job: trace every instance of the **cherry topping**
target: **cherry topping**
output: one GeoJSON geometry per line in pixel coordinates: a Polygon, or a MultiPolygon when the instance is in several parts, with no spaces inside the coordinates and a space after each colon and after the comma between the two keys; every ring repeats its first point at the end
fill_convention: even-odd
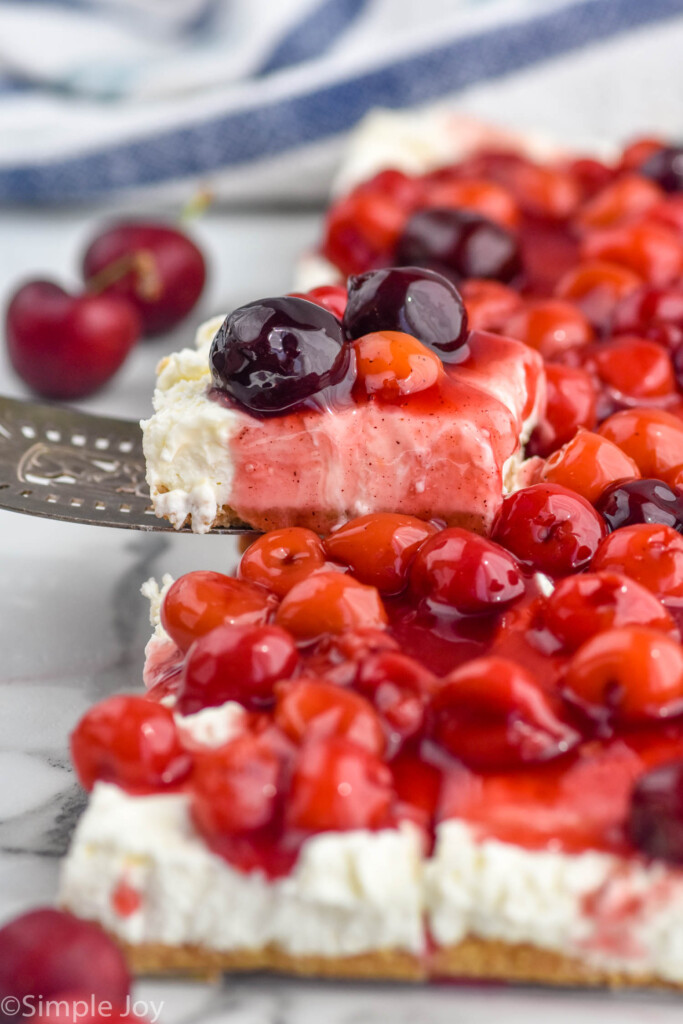
{"type": "Polygon", "coordinates": [[[435,677],[416,660],[398,652],[384,652],[369,656],[361,663],[355,681],[356,688],[371,700],[393,734],[404,740],[412,738],[421,733],[425,722],[426,709],[429,697],[436,683],[435,677]]]}
{"type": "Polygon", "coordinates": [[[543,481],[561,485],[579,494],[594,505],[610,484],[640,477],[638,467],[618,446],[598,434],[580,429],[570,441],[548,459],[540,475],[543,481]]]}
{"type": "Polygon", "coordinates": [[[447,362],[450,353],[459,353],[467,340],[467,316],[461,296],[452,283],[441,275],[419,266],[376,270],[348,279],[348,301],[342,322],[346,336],[352,340],[376,331],[398,331],[415,337],[447,362]]]}
{"type": "Polygon", "coordinates": [[[547,405],[545,413],[533,435],[527,450],[528,455],[548,455],[573,438],[579,428],[583,427],[591,431],[597,424],[597,392],[591,376],[585,369],[557,364],[549,364],[545,366],[547,389],[547,405]]]}
{"type": "Polygon", "coordinates": [[[384,752],[385,738],[381,723],[375,710],[366,698],[352,691],[323,680],[302,679],[297,681],[282,684],[278,689],[275,722],[291,739],[300,744],[305,739],[320,739],[332,736],[343,737],[379,756],[384,752]]]}
{"type": "Polygon", "coordinates": [[[642,626],[632,625],[599,633],[581,646],[568,664],[564,678],[565,693],[590,715],[598,719],[613,719],[625,723],[636,723],[683,714],[683,649],[680,643],[655,630],[642,626]]]}
{"type": "Polygon", "coordinates": [[[474,768],[485,770],[512,768],[526,763],[546,761],[565,753],[578,743],[579,735],[558,717],[550,701],[527,670],[512,661],[497,657],[486,657],[473,660],[450,674],[442,683],[435,696],[432,705],[434,736],[449,752],[474,768]]]}
{"type": "Polygon", "coordinates": [[[514,493],[506,497],[494,523],[493,536],[522,561],[534,569],[552,576],[561,576],[582,570],[588,566],[606,532],[603,520],[587,501],[576,493],[556,484],[540,483],[514,493]]]}
{"type": "Polygon", "coordinates": [[[633,789],[626,828],[631,843],[639,850],[648,856],[676,864],[683,864],[683,760],[660,765],[642,774],[636,781],[633,789]]]}
{"type": "Polygon", "coordinates": [[[585,315],[570,302],[557,299],[548,299],[532,302],[508,319],[501,332],[507,336],[519,339],[540,352],[544,359],[555,359],[567,352],[587,345],[594,338],[594,330],[585,315]]]}
{"type": "Polygon", "coordinates": [[[266,738],[246,733],[235,738],[226,745],[199,757],[191,780],[192,814],[196,825],[210,842],[229,834],[253,832],[267,827],[275,816],[282,793],[282,758],[266,738]]]}
{"type": "Polygon", "coordinates": [[[575,221],[584,228],[603,228],[621,225],[643,214],[654,206],[662,197],[662,191],[651,181],[638,174],[626,174],[610,182],[582,207],[575,221]]]}
{"type": "Polygon", "coordinates": [[[205,285],[206,269],[203,255],[189,237],[177,229],[160,224],[127,222],[114,225],[97,236],[90,244],[83,258],[83,274],[88,285],[109,294],[124,297],[138,310],[145,335],[156,335],[172,329],[186,317],[197,303],[205,285]]]}
{"type": "Polygon", "coordinates": [[[450,208],[477,213],[504,227],[513,229],[519,225],[520,212],[516,202],[509,191],[497,183],[481,179],[448,177],[444,175],[429,184],[425,198],[421,204],[425,207],[450,208]]]}
{"type": "Polygon", "coordinates": [[[262,587],[212,571],[200,570],[183,575],[171,585],[161,605],[161,623],[166,631],[181,650],[186,651],[197,638],[222,625],[253,625],[265,623],[276,605],[276,598],[262,587]]]}
{"type": "MultiPolygon", "coordinates": [[[[39,908],[24,914],[8,922],[0,931],[0,997],[20,1000],[32,996],[34,1008],[40,998],[47,1000],[65,993],[76,992],[118,1005],[125,1004],[130,991],[131,980],[122,951],[97,923],[82,920],[69,913],[51,908],[39,908]]],[[[12,1016],[9,1012],[5,1019],[10,1020],[12,1016]]]]}
{"type": "Polygon", "coordinates": [[[33,281],[22,286],[13,295],[6,313],[6,332],[9,357],[15,372],[38,394],[50,399],[73,399],[87,396],[105,384],[121,366],[140,334],[140,324],[137,312],[127,300],[117,295],[70,295],[56,284],[46,281],[33,281]]]}
{"type": "Polygon", "coordinates": [[[670,614],[652,593],[634,580],[615,572],[603,571],[576,575],[560,581],[546,601],[542,614],[544,624],[562,643],[567,650],[574,650],[593,637],[607,630],[632,625],[642,625],[676,636],[676,628],[670,614]]]}
{"type": "Polygon", "coordinates": [[[592,352],[590,361],[595,367],[599,376],[605,384],[616,392],[633,398],[644,399],[672,396],[676,389],[676,381],[671,360],[666,349],[656,341],[631,335],[621,335],[603,343],[592,352]]]}
{"type": "Polygon", "coordinates": [[[276,620],[279,625],[288,630],[300,641],[313,641],[327,634],[337,634],[350,629],[383,627],[388,620],[378,589],[365,585],[350,577],[338,572],[330,571],[310,576],[292,588],[282,601],[277,613],[276,620]]]}
{"type": "Polygon", "coordinates": [[[145,792],[174,786],[188,775],[192,766],[191,759],[180,743],[172,711],[167,708],[144,697],[123,695],[110,697],[91,708],[81,719],[71,736],[71,756],[81,784],[89,791],[97,781],[113,782],[131,792],[145,792]]]}
{"type": "Polygon", "coordinates": [[[510,317],[522,308],[522,299],[513,288],[496,281],[472,278],[462,282],[459,289],[465,304],[470,330],[501,332],[510,317]]]}
{"type": "Polygon", "coordinates": [[[659,478],[668,470],[683,463],[683,420],[669,412],[657,409],[628,409],[614,414],[604,421],[599,428],[599,433],[615,443],[636,463],[643,477],[659,478]]]}
{"type": "Polygon", "coordinates": [[[442,208],[421,210],[410,217],[398,241],[395,252],[395,263],[405,266],[428,267],[454,279],[474,277],[509,282],[521,272],[521,261],[517,239],[510,231],[478,214],[464,210],[442,208]]]}
{"type": "Polygon", "coordinates": [[[633,224],[592,232],[584,239],[581,249],[582,257],[587,260],[601,260],[616,263],[631,270],[653,285],[665,285],[679,278],[683,272],[683,241],[675,231],[664,225],[651,221],[639,221],[633,224]]]}
{"type": "Polygon", "coordinates": [[[296,406],[328,387],[341,382],[349,367],[349,348],[345,345],[341,325],[334,315],[317,304],[298,297],[285,296],[260,300],[241,307],[231,313],[220,327],[213,341],[209,357],[214,387],[225,392],[250,411],[262,414],[278,413],[296,406]]]}
{"type": "Polygon", "coordinates": [[[356,355],[357,377],[354,387],[355,394],[378,398],[388,402],[395,402],[433,387],[444,373],[442,362],[436,353],[408,334],[392,331],[382,331],[365,335],[352,344],[356,355]]]}
{"type": "Polygon", "coordinates": [[[614,484],[605,490],[597,504],[597,509],[603,516],[612,531],[624,526],[639,523],[664,524],[683,533],[683,496],[675,492],[663,481],[655,479],[643,479],[614,484]]]}
{"type": "Polygon", "coordinates": [[[374,754],[342,737],[334,736],[319,740],[314,740],[302,747],[295,764],[286,815],[289,826],[306,831],[343,831],[355,829],[376,829],[386,825],[393,798],[392,776],[388,767],[374,754]]]}
{"type": "Polygon", "coordinates": [[[281,598],[296,584],[325,565],[325,552],[321,540],[313,531],[299,527],[289,527],[270,531],[254,541],[242,557],[239,568],[240,579],[264,586],[281,598]]]}
{"type": "Polygon", "coordinates": [[[324,542],[324,548],[330,558],[350,566],[359,582],[376,586],[383,594],[397,594],[407,586],[410,565],[425,541],[436,532],[436,527],[412,516],[392,513],[374,513],[354,519],[328,536],[324,542]]]}
{"type": "Polygon", "coordinates": [[[633,270],[616,262],[603,259],[595,259],[582,262],[565,273],[556,284],[555,293],[558,297],[571,301],[578,307],[595,327],[605,330],[610,324],[616,308],[625,297],[639,289],[642,284],[642,276],[633,270]]]}
{"type": "Polygon", "coordinates": [[[683,190],[683,149],[679,146],[668,146],[660,148],[649,154],[639,168],[640,173],[658,184],[667,192],[678,192],[683,190]]]}
{"type": "Polygon", "coordinates": [[[295,292],[289,293],[294,297],[305,299],[318,305],[332,313],[340,322],[344,315],[347,302],[347,289],[341,285],[323,285],[314,288],[305,293],[295,292]]]}
{"type": "Polygon", "coordinates": [[[253,710],[270,706],[274,701],[273,687],[277,681],[290,678],[297,668],[298,656],[294,640],[289,633],[277,626],[243,626],[227,625],[218,627],[195,641],[187,652],[178,699],[178,708],[184,714],[192,714],[206,707],[218,706],[228,701],[236,701],[253,710]]]}
{"type": "Polygon", "coordinates": [[[517,563],[512,555],[499,545],[458,527],[453,527],[439,532],[424,544],[415,558],[411,572],[411,586],[414,592],[427,600],[430,607],[436,611],[454,611],[464,615],[487,613],[504,608],[524,594],[524,583],[517,563]]]}
{"type": "Polygon", "coordinates": [[[675,350],[683,341],[683,289],[679,284],[665,289],[648,286],[632,292],[619,302],[615,310],[611,328],[613,334],[633,334],[648,338],[675,350]]]}
{"type": "Polygon", "coordinates": [[[637,524],[622,527],[604,539],[596,552],[591,568],[596,571],[604,570],[615,571],[630,576],[662,599],[683,597],[683,537],[669,526],[653,524],[637,524]]]}

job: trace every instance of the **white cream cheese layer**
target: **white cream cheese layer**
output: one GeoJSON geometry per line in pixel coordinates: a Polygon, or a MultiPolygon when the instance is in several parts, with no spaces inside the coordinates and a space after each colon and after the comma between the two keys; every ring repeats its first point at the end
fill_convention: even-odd
{"type": "Polygon", "coordinates": [[[465,822],[453,821],[440,825],[434,856],[421,860],[419,834],[410,826],[377,832],[324,833],[305,842],[293,873],[273,882],[257,871],[245,875],[211,852],[193,828],[185,795],[130,797],[113,785],[97,784],[63,867],[59,900],[76,914],[99,921],[127,943],[196,944],[223,951],[256,949],[270,944],[292,955],[344,956],[389,949],[425,954],[427,931],[440,947],[454,946],[467,936],[531,945],[578,958],[598,968],[648,975],[683,983],[683,871],[591,851],[579,854],[529,850],[492,839],[480,840],[465,822]],[[122,886],[139,897],[137,909],[120,914],[116,894],[122,886]]]}
{"type": "Polygon", "coordinates": [[[219,510],[229,499],[233,473],[228,447],[229,440],[240,427],[240,416],[220,404],[206,399],[206,390],[210,383],[209,352],[212,339],[225,317],[219,316],[203,324],[197,331],[195,349],[186,348],[165,358],[158,367],[158,378],[153,400],[154,416],[141,423],[148,482],[157,515],[169,519],[177,529],[191,516],[193,531],[202,533],[209,530],[219,510]]]}
{"type": "Polygon", "coordinates": [[[259,872],[243,874],[212,853],[195,831],[190,818],[187,797],[180,795],[130,797],[114,786],[100,783],[95,786],[87,809],[78,826],[61,875],[60,902],[79,915],[96,920],[128,943],[195,944],[222,951],[259,949],[270,944],[293,955],[347,956],[375,950],[396,949],[421,954],[423,944],[420,838],[412,827],[374,832],[359,831],[315,836],[304,844],[295,869],[287,878],[271,881],[259,872]],[[116,894],[122,885],[139,896],[138,908],[122,916],[116,894]]]}

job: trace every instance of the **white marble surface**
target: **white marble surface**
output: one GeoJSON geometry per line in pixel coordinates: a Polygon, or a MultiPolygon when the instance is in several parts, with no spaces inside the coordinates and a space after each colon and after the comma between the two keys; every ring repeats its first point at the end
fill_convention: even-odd
{"type": "MultiPolygon", "coordinates": [[[[69,768],[67,734],[85,707],[106,694],[139,686],[144,647],[149,630],[139,586],[149,575],[211,567],[229,570],[235,561],[234,541],[215,537],[152,535],[73,526],[0,512],[0,570],[3,596],[0,610],[0,920],[54,898],[58,864],[84,800],[69,768]]],[[[311,1024],[488,1024],[495,1021],[568,1024],[581,1015],[604,1024],[637,1024],[646,1013],[652,1024],[667,1024],[680,1019],[680,1003],[672,997],[627,997],[482,987],[325,984],[255,977],[225,980],[224,985],[142,982],[135,989],[139,998],[163,1002],[162,1023],[311,1024]]],[[[316,215],[233,215],[211,212],[196,228],[213,262],[213,275],[201,312],[216,312],[246,300],[288,289],[293,258],[316,236],[316,215]]],[[[68,280],[73,275],[80,246],[96,219],[88,212],[5,212],[0,214],[0,303],[20,277],[41,273],[68,280]]],[[[148,414],[155,360],[183,339],[181,334],[141,347],[113,383],[82,407],[98,411],[136,417],[148,414]]],[[[0,345],[0,393],[25,394],[10,371],[0,345]]]]}

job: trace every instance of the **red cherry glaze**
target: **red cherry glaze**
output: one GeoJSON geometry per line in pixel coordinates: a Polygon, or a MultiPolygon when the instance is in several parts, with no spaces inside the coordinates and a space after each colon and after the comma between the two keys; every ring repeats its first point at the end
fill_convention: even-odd
{"type": "Polygon", "coordinates": [[[284,597],[292,587],[313,573],[322,569],[325,564],[325,552],[321,540],[313,531],[299,527],[290,527],[270,531],[254,541],[242,556],[239,568],[239,577],[248,582],[266,587],[280,598],[284,597]]]}
{"type": "Polygon", "coordinates": [[[349,629],[364,628],[380,628],[386,624],[387,616],[378,591],[338,572],[323,572],[309,577],[291,589],[281,603],[276,616],[276,622],[294,635],[296,639],[304,642],[316,640],[327,634],[337,634],[349,629]]]}
{"type": "Polygon", "coordinates": [[[6,335],[9,358],[15,371],[29,387],[42,396],[52,399],[77,399],[91,394],[104,385],[121,366],[141,334],[138,314],[128,301],[118,295],[70,295],[59,286],[47,281],[34,281],[25,284],[14,293],[6,312],[6,335]]]}
{"type": "Polygon", "coordinates": [[[591,376],[585,369],[555,364],[546,364],[547,402],[545,413],[533,435],[527,454],[548,455],[572,439],[580,427],[592,431],[597,425],[597,394],[595,385],[591,376]]]}
{"type": "Polygon", "coordinates": [[[598,548],[592,563],[592,570],[597,571],[605,570],[626,574],[662,599],[680,599],[683,595],[683,536],[667,525],[643,524],[622,527],[604,539],[598,548]]]}
{"type": "Polygon", "coordinates": [[[278,687],[277,702],[274,714],[276,724],[294,741],[299,744],[306,740],[327,738],[333,736],[342,737],[380,757],[386,745],[384,732],[379,717],[369,701],[359,694],[323,680],[303,679],[283,684],[278,687]]]}
{"type": "Polygon", "coordinates": [[[546,761],[564,754],[579,742],[579,734],[560,719],[550,700],[527,670],[514,662],[500,657],[487,657],[474,660],[451,673],[439,686],[432,703],[433,736],[450,753],[472,767],[483,771],[510,768],[529,763],[546,761]]]}
{"type": "Polygon", "coordinates": [[[671,360],[666,348],[658,342],[632,335],[623,335],[602,343],[590,354],[590,359],[603,383],[617,392],[638,399],[646,399],[673,396],[676,390],[676,381],[671,360]]]}
{"type": "Polygon", "coordinates": [[[633,409],[619,412],[611,416],[602,423],[598,432],[616,444],[637,464],[642,476],[646,478],[657,478],[673,467],[683,463],[683,420],[669,412],[656,409],[633,409]]]}
{"type": "Polygon", "coordinates": [[[591,716],[600,719],[612,719],[623,724],[636,724],[653,719],[667,718],[683,714],[683,649],[679,643],[659,631],[632,625],[600,633],[589,640],[578,650],[569,663],[564,678],[564,689],[567,696],[591,716]]]}
{"type": "Polygon", "coordinates": [[[193,714],[205,707],[216,707],[228,701],[237,701],[249,709],[256,710],[269,706],[274,702],[274,686],[279,680],[290,679],[299,664],[295,642],[289,633],[275,625],[254,626],[222,625],[198,638],[192,645],[186,655],[178,698],[178,708],[182,714],[193,714]]]}
{"type": "Polygon", "coordinates": [[[289,293],[293,296],[305,299],[309,301],[313,302],[332,313],[340,320],[342,320],[347,302],[347,292],[346,287],[339,285],[322,285],[314,288],[305,293],[299,292],[289,293]]]}
{"type": "Polygon", "coordinates": [[[375,586],[382,594],[397,594],[407,586],[410,565],[425,541],[437,532],[437,527],[411,516],[391,513],[374,513],[355,519],[329,535],[324,542],[324,550],[330,558],[350,567],[354,575],[360,582],[375,586]]]}
{"type": "Polygon", "coordinates": [[[161,605],[161,620],[163,627],[182,651],[186,651],[197,638],[222,625],[253,625],[265,623],[273,611],[276,604],[276,598],[262,587],[215,572],[202,570],[189,573],[181,577],[171,585],[161,605]]]}
{"type": "Polygon", "coordinates": [[[518,293],[512,288],[499,282],[482,279],[471,278],[459,284],[459,290],[465,303],[470,330],[501,332],[508,319],[522,307],[523,301],[518,293]]]}
{"type": "Polygon", "coordinates": [[[38,908],[11,920],[0,929],[0,998],[21,1000],[32,996],[32,1005],[26,1004],[26,1009],[37,1008],[39,999],[61,998],[62,993],[78,992],[82,998],[124,1005],[130,992],[131,979],[122,951],[97,923],[82,920],[70,913],[51,908],[38,908]]]}
{"type": "Polygon", "coordinates": [[[605,260],[592,259],[583,261],[567,271],[557,282],[555,288],[555,295],[559,298],[573,302],[596,328],[603,330],[607,328],[619,303],[627,296],[640,288],[644,278],[632,269],[618,263],[605,260]]]}
{"type": "Polygon", "coordinates": [[[166,707],[139,696],[113,696],[94,706],[81,719],[71,735],[71,756],[81,784],[89,790],[99,781],[112,782],[133,793],[142,793],[174,787],[187,777],[192,767],[191,758],[183,748],[178,736],[172,711],[166,707]]]}
{"type": "Polygon", "coordinates": [[[663,190],[653,182],[637,174],[626,174],[616,179],[608,184],[583,205],[576,218],[576,223],[585,229],[593,229],[617,227],[636,219],[653,207],[664,198],[663,190]]]}
{"type": "Polygon", "coordinates": [[[305,831],[345,831],[355,829],[377,829],[389,824],[389,816],[394,796],[390,769],[376,755],[342,737],[336,736],[321,740],[313,740],[302,748],[295,762],[290,795],[286,810],[287,822],[291,827],[305,831]]]}
{"type": "Polygon", "coordinates": [[[510,192],[499,184],[479,179],[453,179],[442,181],[436,180],[428,187],[423,205],[427,207],[464,209],[477,213],[507,228],[513,229],[519,224],[520,214],[518,206],[510,192]]]}
{"type": "Polygon", "coordinates": [[[645,773],[637,780],[633,790],[627,825],[627,831],[633,846],[647,856],[661,859],[677,865],[683,864],[683,760],[677,760],[667,764],[661,765],[645,773]]]}
{"type": "Polygon", "coordinates": [[[423,731],[428,700],[436,682],[435,676],[414,659],[400,653],[386,652],[370,656],[361,663],[354,686],[372,702],[393,735],[403,741],[416,737],[423,731]]]}
{"type": "Polygon", "coordinates": [[[203,290],[206,278],[206,268],[203,255],[187,235],[175,228],[160,224],[126,222],[114,225],[92,240],[83,258],[83,274],[87,283],[105,289],[107,294],[125,297],[138,311],[146,335],[155,335],[170,330],[183,320],[195,306],[203,290]],[[126,262],[131,263],[128,272],[120,273],[126,262]]]}
{"type": "Polygon", "coordinates": [[[605,570],[578,575],[561,580],[546,601],[542,614],[544,624],[567,650],[575,650],[585,642],[606,631],[627,626],[646,626],[677,638],[677,631],[671,615],[651,592],[633,579],[615,572],[605,570]]]}
{"type": "Polygon", "coordinates": [[[593,232],[586,236],[580,249],[583,260],[601,260],[616,263],[631,270],[653,285],[665,286],[683,275],[683,241],[671,228],[652,222],[641,221],[634,224],[593,232]]]}
{"type": "Polygon", "coordinates": [[[639,478],[640,473],[636,464],[617,445],[598,434],[580,429],[570,441],[548,459],[540,474],[541,481],[560,485],[579,494],[593,505],[598,500],[606,487],[617,481],[639,478]]]}
{"type": "Polygon", "coordinates": [[[588,319],[572,303],[557,299],[547,299],[532,302],[511,317],[504,325],[502,333],[522,341],[541,353],[544,358],[549,360],[556,359],[569,352],[587,345],[594,338],[594,331],[588,319]]]}
{"type": "Polygon", "coordinates": [[[367,334],[352,343],[356,355],[357,375],[354,393],[358,396],[376,397],[389,402],[396,401],[433,387],[444,373],[443,365],[438,355],[412,336],[398,331],[381,331],[367,334]]]}
{"type": "Polygon", "coordinates": [[[494,524],[493,537],[532,569],[554,576],[567,575],[587,568],[607,530],[603,520],[587,501],[576,493],[556,484],[540,483],[514,493],[506,497],[494,524]]]}
{"type": "Polygon", "coordinates": [[[426,542],[417,555],[411,571],[411,588],[416,595],[426,599],[432,610],[456,612],[463,615],[476,615],[502,609],[521,597],[524,592],[524,585],[521,573],[513,556],[499,545],[455,526],[440,532],[426,542]]]}

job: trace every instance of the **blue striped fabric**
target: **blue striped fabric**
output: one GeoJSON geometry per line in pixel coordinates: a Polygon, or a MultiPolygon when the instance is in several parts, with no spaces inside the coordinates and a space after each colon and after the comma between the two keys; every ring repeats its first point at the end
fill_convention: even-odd
{"type": "MultiPolygon", "coordinates": [[[[373,106],[396,108],[423,103],[575,50],[597,40],[605,41],[644,26],[682,15],[682,0],[577,0],[524,20],[518,19],[440,43],[382,64],[380,51],[376,62],[342,78],[316,79],[310,90],[291,94],[284,85],[281,95],[255,106],[226,103],[226,108],[199,122],[181,123],[146,133],[143,137],[121,141],[51,159],[31,160],[8,166],[0,164],[0,200],[43,203],[97,199],[110,193],[237,168],[347,131],[373,106]]],[[[368,0],[324,0],[279,42],[259,69],[260,76],[274,75],[292,62],[304,62],[324,51],[326,44],[361,14],[368,0]]]]}

